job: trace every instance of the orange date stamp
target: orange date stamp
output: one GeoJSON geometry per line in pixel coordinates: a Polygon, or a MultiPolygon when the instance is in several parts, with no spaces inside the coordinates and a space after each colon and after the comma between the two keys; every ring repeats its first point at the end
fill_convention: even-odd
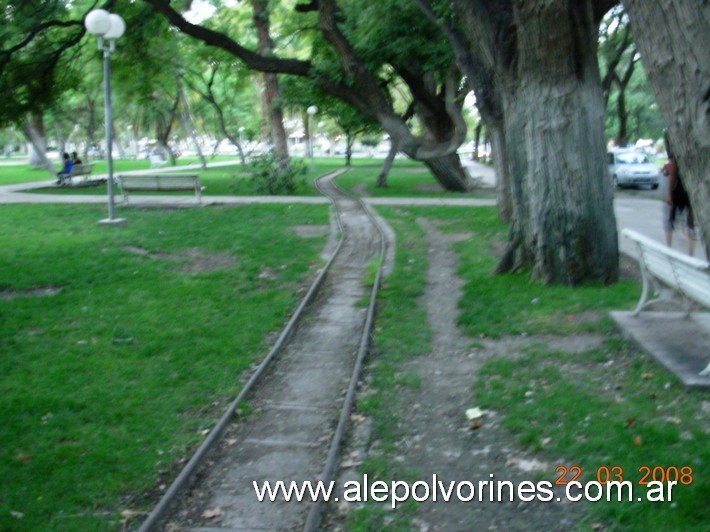
{"type": "MultiPolygon", "coordinates": [[[[646,486],[651,482],[667,483],[672,482],[683,485],[689,485],[693,483],[693,468],[689,466],[644,466],[637,467],[633,474],[635,483],[646,486]]],[[[604,465],[597,468],[590,473],[590,479],[604,485],[611,482],[624,482],[629,480],[623,468],[617,465],[609,466],[604,465]]],[[[583,468],[576,465],[569,466],[559,465],[554,469],[557,476],[554,485],[566,485],[572,482],[579,482],[584,474],[583,468]]]]}

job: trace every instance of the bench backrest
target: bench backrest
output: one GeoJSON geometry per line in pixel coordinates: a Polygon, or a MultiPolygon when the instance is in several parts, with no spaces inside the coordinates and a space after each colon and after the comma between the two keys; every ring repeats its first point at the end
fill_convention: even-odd
{"type": "Polygon", "coordinates": [[[655,277],[669,286],[678,290],[688,297],[710,308],[710,263],[685,255],[630,229],[623,229],[622,234],[635,242],[639,250],[641,264],[655,277]]]}
{"type": "Polygon", "coordinates": [[[189,190],[198,188],[200,186],[198,174],[151,174],[149,175],[128,175],[118,176],[120,185],[123,190],[189,190]]]}
{"type": "Polygon", "coordinates": [[[94,163],[89,164],[77,164],[73,165],[71,171],[70,175],[83,175],[91,173],[94,165],[94,163]]]}

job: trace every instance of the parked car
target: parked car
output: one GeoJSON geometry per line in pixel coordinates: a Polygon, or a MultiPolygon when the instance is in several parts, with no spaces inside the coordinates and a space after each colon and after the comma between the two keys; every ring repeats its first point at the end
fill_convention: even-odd
{"type": "Polygon", "coordinates": [[[620,150],[607,153],[609,171],[615,188],[628,187],[638,187],[647,186],[653,189],[657,189],[659,185],[660,174],[660,170],[658,166],[650,162],[647,155],[634,150],[620,150]]]}

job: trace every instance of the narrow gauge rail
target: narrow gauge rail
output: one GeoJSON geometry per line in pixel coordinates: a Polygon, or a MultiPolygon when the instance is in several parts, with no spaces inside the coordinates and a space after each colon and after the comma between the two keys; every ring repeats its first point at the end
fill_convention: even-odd
{"type": "MultiPolygon", "coordinates": [[[[300,324],[311,309],[337,259],[346,264],[351,260],[341,252],[352,233],[372,232],[373,228],[377,234],[379,259],[375,276],[369,295],[369,301],[364,321],[359,333],[359,342],[352,366],[346,389],[342,387],[338,396],[344,396],[335,428],[332,432],[326,458],[322,461],[323,467],[316,479],[326,482],[332,480],[335,473],[339,447],[345,432],[362,367],[369,348],[369,341],[375,314],[376,301],[387,250],[387,238],[380,222],[365,202],[348,194],[339,188],[332,180],[343,172],[335,172],[316,179],[315,185],[319,192],[330,199],[335,211],[340,238],[334,251],[326,264],[316,277],[270,351],[248,380],[238,395],[229,405],[227,409],[140,527],[139,532],[157,530],[163,524],[178,499],[191,482],[210,452],[223,437],[232,420],[238,405],[245,399],[255,394],[267,368],[272,374],[278,366],[279,356],[286,350],[300,324]],[[354,218],[353,212],[364,216],[369,223],[369,227],[356,227],[355,231],[350,230],[343,218],[354,218]]],[[[303,530],[308,531],[316,530],[320,524],[324,501],[311,502],[303,524],[303,530]]],[[[361,284],[363,270],[362,265],[358,278],[361,284]]],[[[304,478],[292,480],[309,480],[304,478]]]]}

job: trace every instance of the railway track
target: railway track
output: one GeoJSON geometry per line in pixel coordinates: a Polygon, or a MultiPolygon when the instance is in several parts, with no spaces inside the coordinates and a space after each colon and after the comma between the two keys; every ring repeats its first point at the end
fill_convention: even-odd
{"type": "Polygon", "coordinates": [[[222,417],[140,527],[140,531],[166,530],[317,530],[324,507],[323,500],[314,502],[258,502],[253,483],[262,486],[265,481],[330,481],[335,476],[339,445],[345,433],[362,366],[369,347],[369,339],[375,312],[375,303],[387,249],[387,234],[367,205],[338,188],[333,181],[340,172],[321,177],[316,182],[317,189],[332,201],[340,238],[334,252],[311,286],[271,350],[227,409],[222,417]],[[248,397],[251,413],[244,419],[235,419],[236,408],[248,397]],[[376,271],[372,287],[366,287],[363,281],[375,264],[376,271]]]}

